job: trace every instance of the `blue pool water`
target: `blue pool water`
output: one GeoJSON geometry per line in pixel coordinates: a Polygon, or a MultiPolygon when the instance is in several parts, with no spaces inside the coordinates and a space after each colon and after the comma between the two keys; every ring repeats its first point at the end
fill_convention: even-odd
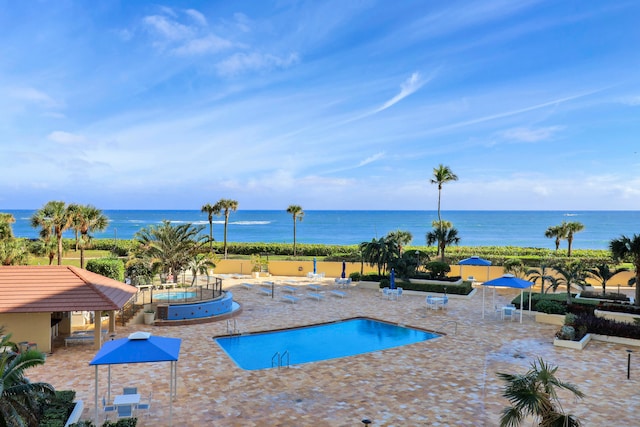
{"type": "Polygon", "coordinates": [[[369,319],[352,319],[344,321],[301,328],[230,337],[223,337],[214,339],[239,367],[246,370],[254,370],[271,368],[274,354],[288,351],[290,364],[299,364],[356,355],[420,342],[438,337],[440,335],[369,319]]]}
{"type": "Polygon", "coordinates": [[[154,300],[163,300],[170,301],[183,300],[196,297],[196,292],[168,292],[164,293],[154,292],[153,296],[154,300]]]}

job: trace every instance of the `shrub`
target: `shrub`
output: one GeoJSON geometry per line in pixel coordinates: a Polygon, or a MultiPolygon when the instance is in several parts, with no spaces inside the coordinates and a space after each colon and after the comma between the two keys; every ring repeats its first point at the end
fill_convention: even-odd
{"type": "Polygon", "coordinates": [[[436,278],[445,277],[448,272],[449,273],[451,269],[449,264],[444,262],[438,261],[432,261],[425,264],[425,268],[434,274],[436,278]]]}
{"type": "Polygon", "coordinates": [[[576,321],[577,328],[584,328],[587,332],[591,333],[635,339],[640,339],[640,325],[636,324],[631,324],[598,317],[594,315],[585,314],[577,316],[576,321]]]}
{"type": "Polygon", "coordinates": [[[39,425],[41,427],[63,427],[65,424],[75,405],[73,401],[75,397],[75,391],[69,390],[67,391],[56,391],[55,395],[43,397],[43,401],[40,403],[43,410],[39,425]]]}
{"type": "Polygon", "coordinates": [[[565,316],[564,323],[564,325],[570,326],[574,326],[576,324],[576,320],[577,316],[575,314],[571,313],[567,313],[565,316]]]}
{"type": "Polygon", "coordinates": [[[110,278],[124,283],[124,264],[122,260],[115,258],[99,258],[97,259],[92,259],[87,262],[86,268],[87,270],[110,278]]]}
{"type": "Polygon", "coordinates": [[[586,298],[603,299],[617,301],[625,301],[627,302],[631,300],[627,296],[623,294],[613,293],[605,293],[604,295],[601,293],[586,291],[580,293],[580,298],[586,298]]]}
{"type": "Polygon", "coordinates": [[[626,304],[621,304],[601,302],[597,307],[598,310],[607,311],[626,313],[632,314],[636,314],[640,316],[640,307],[632,305],[626,304]]]}
{"type": "Polygon", "coordinates": [[[536,311],[548,314],[566,314],[566,309],[564,305],[556,301],[548,300],[540,300],[536,305],[536,311]]]}
{"type": "Polygon", "coordinates": [[[361,274],[358,272],[353,272],[349,274],[349,278],[353,281],[360,281],[361,279],[361,274]]]}

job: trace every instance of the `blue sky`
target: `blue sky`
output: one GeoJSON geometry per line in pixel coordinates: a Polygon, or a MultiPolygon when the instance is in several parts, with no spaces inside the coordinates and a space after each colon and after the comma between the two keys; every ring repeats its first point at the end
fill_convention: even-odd
{"type": "Polygon", "coordinates": [[[196,209],[225,197],[239,201],[239,209],[284,209],[294,203],[306,209],[436,209],[438,188],[428,182],[437,164],[447,164],[460,179],[444,186],[442,210],[516,209],[535,210],[640,209],[640,28],[640,2],[501,0],[471,1],[172,1],[0,1],[0,209],[38,208],[51,199],[93,205],[103,209],[196,209]]]}

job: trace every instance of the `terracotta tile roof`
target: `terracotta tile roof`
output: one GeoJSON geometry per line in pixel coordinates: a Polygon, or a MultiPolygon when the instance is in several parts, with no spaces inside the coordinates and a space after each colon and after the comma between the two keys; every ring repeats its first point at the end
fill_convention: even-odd
{"type": "Polygon", "coordinates": [[[0,266],[0,313],[25,313],[67,311],[119,310],[136,292],[136,288],[131,286],[92,272],[72,266],[0,266]]]}

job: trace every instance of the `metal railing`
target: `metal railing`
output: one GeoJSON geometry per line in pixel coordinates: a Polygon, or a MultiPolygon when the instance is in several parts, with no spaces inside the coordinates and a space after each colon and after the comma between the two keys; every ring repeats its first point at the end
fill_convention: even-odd
{"type": "Polygon", "coordinates": [[[169,303],[174,304],[187,303],[210,300],[216,299],[222,295],[222,278],[213,277],[208,279],[206,284],[197,284],[193,286],[187,285],[181,285],[174,283],[168,283],[152,285],[138,285],[137,304],[169,303]]]}

